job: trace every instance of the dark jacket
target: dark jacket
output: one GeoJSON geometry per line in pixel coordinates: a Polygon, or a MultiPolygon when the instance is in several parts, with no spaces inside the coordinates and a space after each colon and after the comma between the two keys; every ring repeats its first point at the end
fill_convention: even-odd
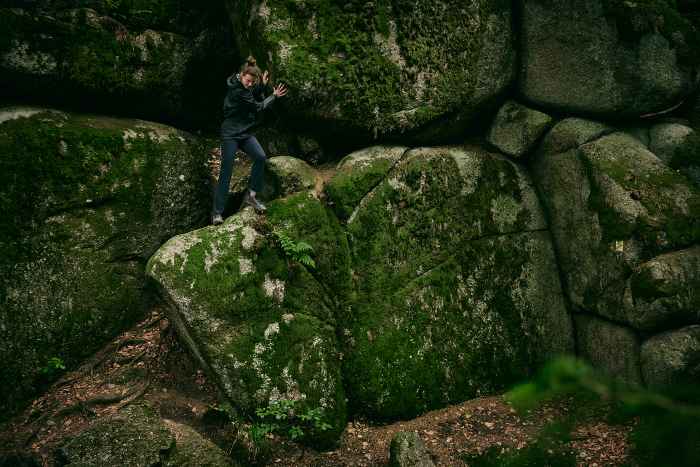
{"type": "Polygon", "coordinates": [[[235,75],[227,79],[228,90],[224,100],[223,108],[224,120],[221,126],[221,135],[223,139],[235,138],[242,135],[255,124],[258,113],[268,107],[275,99],[274,93],[265,99],[264,94],[266,86],[261,84],[254,86],[252,90],[245,88],[239,79],[239,75],[235,75]]]}

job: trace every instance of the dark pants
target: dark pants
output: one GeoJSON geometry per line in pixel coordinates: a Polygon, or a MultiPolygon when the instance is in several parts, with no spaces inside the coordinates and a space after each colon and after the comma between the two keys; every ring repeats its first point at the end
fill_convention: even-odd
{"type": "Polygon", "coordinates": [[[217,187],[214,195],[213,214],[222,214],[224,210],[229,190],[230,179],[232,174],[233,164],[236,152],[240,147],[253,161],[249,185],[250,189],[256,192],[261,192],[263,188],[264,178],[264,169],[266,158],[264,151],[255,137],[251,135],[234,139],[227,139],[222,141],[221,164],[217,187]]]}

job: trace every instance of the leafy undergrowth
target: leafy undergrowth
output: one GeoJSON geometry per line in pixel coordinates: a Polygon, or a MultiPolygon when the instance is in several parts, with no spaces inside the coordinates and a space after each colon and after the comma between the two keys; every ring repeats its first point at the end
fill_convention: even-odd
{"type": "Polygon", "coordinates": [[[156,306],[147,319],[109,344],[76,371],[64,374],[24,412],[0,428],[0,466],[14,459],[33,460],[35,465],[54,466],[54,449],[67,437],[72,436],[92,423],[136,401],[147,400],[166,419],[189,425],[243,463],[290,466],[371,466],[387,464],[391,439],[398,431],[416,431],[425,442],[437,465],[495,465],[505,465],[503,456],[509,453],[528,453],[528,459],[539,459],[550,465],[626,465],[630,450],[629,435],[636,422],[633,418],[617,424],[609,420],[605,403],[591,406],[582,417],[577,401],[571,397],[563,397],[540,405],[527,412],[516,412],[501,396],[483,397],[428,413],[416,419],[376,427],[359,419],[349,423],[336,450],[320,453],[273,433],[267,433],[263,449],[251,445],[246,435],[254,425],[245,422],[234,423],[224,409],[216,388],[197,367],[179,342],[162,309],[156,306]],[[577,414],[575,425],[567,427],[566,436],[550,444],[540,435],[544,429],[551,431],[553,421],[571,418],[572,412],[577,414]]]}

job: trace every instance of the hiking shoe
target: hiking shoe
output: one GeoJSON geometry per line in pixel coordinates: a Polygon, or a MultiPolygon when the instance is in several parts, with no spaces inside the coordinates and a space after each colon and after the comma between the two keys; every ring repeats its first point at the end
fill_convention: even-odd
{"type": "Polygon", "coordinates": [[[221,215],[217,214],[213,216],[212,220],[212,224],[215,225],[219,225],[223,223],[223,219],[221,215]]]}
{"type": "Polygon", "coordinates": [[[252,196],[249,195],[251,194],[246,194],[245,198],[244,199],[244,204],[251,206],[256,212],[261,213],[265,212],[267,208],[264,204],[259,201],[256,197],[252,196]]]}

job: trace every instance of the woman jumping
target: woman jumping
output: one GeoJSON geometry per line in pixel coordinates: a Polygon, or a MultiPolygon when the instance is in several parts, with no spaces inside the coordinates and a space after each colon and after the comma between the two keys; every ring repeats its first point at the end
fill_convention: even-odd
{"type": "Polygon", "coordinates": [[[258,212],[264,212],[266,208],[256,197],[256,193],[261,192],[263,188],[266,156],[256,137],[247,132],[256,124],[257,114],[271,105],[276,98],[285,96],[288,90],[284,84],[277,85],[273,90],[273,94],[265,99],[264,92],[269,79],[269,74],[266,70],[262,75],[253,57],[248,57],[238,74],[230,76],[227,80],[228,89],[223,106],[224,120],[221,126],[222,149],[220,170],[217,187],[214,197],[212,215],[212,224],[217,225],[223,222],[222,214],[224,210],[228,193],[234,158],[239,147],[253,160],[249,188],[245,194],[243,203],[251,206],[258,212]]]}

